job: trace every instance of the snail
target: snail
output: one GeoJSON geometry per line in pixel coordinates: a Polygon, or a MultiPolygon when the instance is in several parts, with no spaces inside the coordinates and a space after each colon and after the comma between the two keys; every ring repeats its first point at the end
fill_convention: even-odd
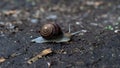
{"type": "Polygon", "coordinates": [[[43,25],[40,31],[40,35],[42,36],[36,38],[32,40],[31,41],[31,42],[40,43],[53,42],[58,43],[62,42],[66,42],[70,41],[72,36],[76,34],[81,32],[82,31],[77,31],[73,33],[71,33],[70,24],[69,25],[69,32],[67,33],[63,33],[63,32],[60,27],[57,23],[48,23],[44,25],[43,25]]]}

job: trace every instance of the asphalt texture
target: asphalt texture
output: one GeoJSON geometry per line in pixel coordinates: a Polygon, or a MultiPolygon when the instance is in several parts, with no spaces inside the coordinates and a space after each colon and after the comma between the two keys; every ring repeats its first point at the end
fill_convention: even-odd
{"type": "Polygon", "coordinates": [[[0,3],[0,57],[4,57],[6,59],[4,62],[0,62],[0,68],[120,68],[120,0],[91,0],[93,1],[85,0],[1,0],[0,3]],[[53,22],[58,23],[64,33],[68,32],[68,25],[71,24],[71,32],[79,31],[83,31],[81,33],[77,34],[71,38],[71,41],[63,43],[41,43],[43,44],[36,43],[32,43],[31,40],[35,38],[40,36],[39,31],[43,24],[47,23],[49,22],[53,22]],[[52,53],[42,57],[42,58],[31,64],[28,64],[27,61],[31,58],[35,56],[40,52],[46,49],[51,48],[53,52],[52,53]]]}

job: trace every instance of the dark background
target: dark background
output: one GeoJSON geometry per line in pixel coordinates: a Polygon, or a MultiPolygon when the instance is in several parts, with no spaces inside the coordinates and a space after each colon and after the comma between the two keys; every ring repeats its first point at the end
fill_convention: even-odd
{"type": "Polygon", "coordinates": [[[0,0],[0,57],[5,57],[6,61],[2,63],[0,63],[0,68],[49,68],[48,63],[51,63],[50,67],[53,68],[120,68],[120,0],[90,0],[92,1],[86,0],[0,0]],[[83,32],[74,36],[71,40],[70,42],[62,43],[43,43],[45,44],[31,43],[30,41],[35,38],[40,36],[39,32],[40,28],[43,24],[47,23],[49,22],[55,22],[59,24],[63,31],[64,32],[68,32],[68,25],[71,24],[71,28],[72,32],[83,30],[83,32]],[[52,54],[47,55],[30,65],[27,64],[27,60],[36,55],[40,52],[47,48],[52,48],[53,52],[52,54]]]}

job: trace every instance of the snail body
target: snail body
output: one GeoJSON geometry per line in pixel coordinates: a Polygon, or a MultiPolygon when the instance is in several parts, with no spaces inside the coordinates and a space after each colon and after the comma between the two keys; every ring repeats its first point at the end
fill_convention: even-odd
{"type": "Polygon", "coordinates": [[[70,33],[70,25],[69,28],[69,32],[67,33],[63,33],[59,25],[55,23],[48,23],[44,25],[43,26],[40,31],[40,34],[41,36],[30,41],[37,43],[41,43],[52,42],[58,43],[62,42],[66,42],[70,41],[72,36],[76,34],[81,32],[82,31],[73,32],[75,33],[70,33]]]}

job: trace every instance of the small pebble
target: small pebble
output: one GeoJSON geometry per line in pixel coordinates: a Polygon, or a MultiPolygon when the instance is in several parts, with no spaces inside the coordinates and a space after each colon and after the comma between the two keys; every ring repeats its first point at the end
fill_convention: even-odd
{"type": "Polygon", "coordinates": [[[51,63],[49,62],[47,62],[48,68],[51,67],[51,63]]]}
{"type": "Polygon", "coordinates": [[[5,23],[4,22],[0,22],[0,25],[4,25],[5,23]]]}
{"type": "Polygon", "coordinates": [[[117,20],[120,21],[120,17],[119,16],[117,20]]]}
{"type": "Polygon", "coordinates": [[[31,21],[30,19],[31,23],[35,24],[38,23],[38,19],[31,19],[31,21]]]}
{"type": "Polygon", "coordinates": [[[38,18],[40,18],[40,10],[36,10],[35,14],[33,14],[33,17],[38,18]]]}
{"type": "Polygon", "coordinates": [[[9,30],[10,29],[14,29],[14,27],[15,27],[12,23],[8,22],[7,21],[6,26],[9,30]]]}
{"type": "Polygon", "coordinates": [[[54,14],[47,16],[46,19],[53,19],[53,20],[57,19],[57,15],[52,15],[54,14]]]}
{"type": "Polygon", "coordinates": [[[4,31],[0,31],[0,36],[3,37],[6,35],[2,32],[4,31]]]}
{"type": "Polygon", "coordinates": [[[63,54],[67,54],[67,52],[63,52],[63,54]]]}
{"type": "Polygon", "coordinates": [[[30,38],[33,38],[33,36],[30,36],[30,38]]]}
{"type": "Polygon", "coordinates": [[[76,25],[80,25],[80,22],[76,22],[76,25]]]}
{"type": "Polygon", "coordinates": [[[23,22],[19,20],[15,23],[20,24],[24,23],[23,22]]]}
{"type": "Polygon", "coordinates": [[[42,6],[40,9],[41,12],[45,12],[45,10],[42,6]]]}
{"type": "Polygon", "coordinates": [[[88,31],[86,30],[82,30],[82,32],[86,33],[88,31]]]}
{"type": "Polygon", "coordinates": [[[114,30],[115,33],[119,33],[120,31],[120,30],[114,30]]]}
{"type": "Polygon", "coordinates": [[[96,23],[90,23],[90,25],[94,26],[98,26],[98,24],[96,23]]]}
{"type": "Polygon", "coordinates": [[[102,1],[95,1],[97,2],[93,1],[86,1],[86,4],[90,6],[92,5],[96,7],[97,7],[103,3],[102,1]]]}

